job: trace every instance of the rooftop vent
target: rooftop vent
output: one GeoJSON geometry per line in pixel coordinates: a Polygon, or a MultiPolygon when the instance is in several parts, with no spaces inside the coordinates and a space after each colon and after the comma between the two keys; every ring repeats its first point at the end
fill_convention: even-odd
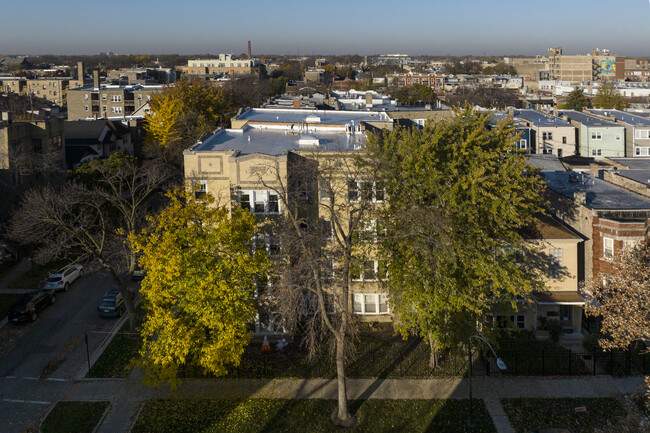
{"type": "Polygon", "coordinates": [[[570,174],[569,177],[569,182],[577,183],[580,182],[580,175],[578,174],[570,174]]]}
{"type": "Polygon", "coordinates": [[[321,122],[321,118],[319,116],[315,115],[310,115],[306,117],[305,121],[308,123],[319,123],[321,122]]]}
{"type": "Polygon", "coordinates": [[[301,149],[306,148],[311,148],[318,147],[319,145],[319,140],[316,136],[308,134],[305,134],[301,135],[298,141],[299,146],[301,149]]]}

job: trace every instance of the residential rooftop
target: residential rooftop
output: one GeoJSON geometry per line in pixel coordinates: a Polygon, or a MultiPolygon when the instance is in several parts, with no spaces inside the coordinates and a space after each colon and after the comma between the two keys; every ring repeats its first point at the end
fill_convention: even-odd
{"type": "Polygon", "coordinates": [[[609,158],[612,160],[627,167],[627,169],[632,170],[638,169],[639,170],[650,170],[650,158],[609,158]]]}
{"type": "MultiPolygon", "coordinates": [[[[503,111],[491,110],[492,120],[494,124],[504,122],[511,117],[508,113],[502,112],[503,111]]],[[[523,128],[527,127],[525,123],[520,119],[512,117],[512,121],[515,125],[515,126],[519,128],[523,128]]]]}
{"type": "Polygon", "coordinates": [[[528,121],[532,123],[537,126],[554,127],[571,127],[572,125],[568,122],[564,120],[557,117],[534,110],[530,109],[515,109],[514,112],[514,116],[528,121]]]}
{"type": "Polygon", "coordinates": [[[81,91],[104,90],[125,90],[129,91],[140,90],[163,90],[164,85],[144,85],[140,84],[126,85],[115,85],[101,84],[99,89],[90,84],[83,87],[76,88],[67,90],[70,91],[81,91]]]}
{"type": "Polygon", "coordinates": [[[245,127],[241,129],[221,129],[190,148],[189,151],[199,152],[216,151],[237,151],[242,155],[255,154],[255,153],[278,156],[290,151],[311,150],[327,150],[331,151],[342,150],[360,150],[365,142],[365,134],[361,133],[352,134],[338,133],[301,134],[275,130],[265,130],[245,127]]]}
{"type": "Polygon", "coordinates": [[[588,127],[622,127],[622,125],[619,125],[611,121],[600,118],[586,113],[573,110],[565,110],[559,112],[559,116],[567,116],[569,120],[576,121],[588,127]]]}
{"type": "Polygon", "coordinates": [[[542,173],[546,178],[548,187],[555,192],[573,200],[576,200],[576,193],[584,193],[585,196],[584,205],[592,209],[599,210],[650,210],[650,199],[644,197],[640,195],[633,193],[586,173],[579,173],[571,171],[546,171],[542,173]]]}
{"type": "Polygon", "coordinates": [[[566,169],[562,163],[559,159],[557,155],[551,154],[527,154],[526,156],[528,164],[533,167],[541,169],[541,171],[566,171],[566,169]]]}
{"type": "Polygon", "coordinates": [[[624,122],[632,126],[650,126],[650,119],[637,115],[617,110],[599,109],[589,109],[589,112],[601,115],[614,117],[617,121],[624,122]]]}
{"type": "Polygon", "coordinates": [[[530,226],[526,227],[522,230],[522,235],[527,239],[560,240],[581,240],[583,239],[570,229],[552,217],[547,215],[536,215],[534,220],[530,226]]]}
{"type": "Polygon", "coordinates": [[[620,170],[616,172],[618,175],[645,185],[650,187],[650,169],[635,169],[633,170],[620,170]]]}
{"type": "Polygon", "coordinates": [[[235,118],[238,120],[247,120],[251,123],[263,122],[264,123],[275,123],[296,124],[298,123],[336,125],[344,126],[351,123],[358,124],[361,122],[392,122],[385,113],[381,112],[322,110],[286,109],[273,109],[269,108],[265,109],[252,108],[247,110],[235,118]]]}

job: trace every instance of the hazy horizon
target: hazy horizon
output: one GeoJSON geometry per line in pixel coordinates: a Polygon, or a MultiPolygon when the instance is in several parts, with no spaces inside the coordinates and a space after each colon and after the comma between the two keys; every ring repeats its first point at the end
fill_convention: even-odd
{"type": "Polygon", "coordinates": [[[0,49],[5,55],[95,55],[102,51],[120,54],[149,54],[246,53],[247,41],[252,40],[253,55],[334,55],[349,54],[370,55],[393,53],[440,56],[485,55],[489,56],[546,54],[549,47],[562,46],[565,54],[585,54],[596,48],[606,48],[619,55],[650,56],[649,37],[650,4],[644,0],[624,0],[617,4],[602,0],[562,2],[558,0],[548,0],[542,4],[510,0],[437,2],[416,0],[399,9],[397,4],[384,0],[355,2],[352,9],[347,1],[335,0],[325,3],[307,4],[293,0],[271,4],[257,0],[232,4],[205,3],[195,0],[188,0],[181,6],[169,0],[135,3],[124,0],[115,0],[106,6],[75,0],[52,2],[41,0],[24,0],[5,12],[0,49]]]}

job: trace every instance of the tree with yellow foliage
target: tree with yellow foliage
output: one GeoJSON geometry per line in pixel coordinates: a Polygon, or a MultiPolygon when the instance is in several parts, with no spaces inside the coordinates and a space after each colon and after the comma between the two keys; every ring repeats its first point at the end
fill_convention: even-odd
{"type": "Polygon", "coordinates": [[[212,131],[221,125],[226,118],[231,106],[229,97],[224,89],[216,87],[205,80],[195,77],[177,80],[173,85],[165,87],[161,93],[150,100],[151,113],[145,118],[145,128],[147,133],[148,153],[164,161],[180,164],[182,160],[182,150],[195,142],[205,132],[212,131]]]}
{"type": "Polygon", "coordinates": [[[178,370],[183,365],[201,366],[205,372],[218,376],[225,375],[229,366],[237,366],[251,336],[249,325],[254,319],[257,311],[253,297],[255,280],[265,273],[268,266],[268,258],[261,250],[251,254],[250,241],[256,230],[254,214],[236,208],[229,218],[227,207],[214,207],[214,199],[209,195],[197,199],[187,187],[179,187],[167,194],[171,203],[156,216],[149,219],[150,225],[139,235],[130,237],[132,245],[141,254],[139,263],[147,273],[140,290],[146,315],[142,328],[141,364],[145,370],[145,379],[150,383],[170,382],[174,386],[178,381],[178,370]]]}

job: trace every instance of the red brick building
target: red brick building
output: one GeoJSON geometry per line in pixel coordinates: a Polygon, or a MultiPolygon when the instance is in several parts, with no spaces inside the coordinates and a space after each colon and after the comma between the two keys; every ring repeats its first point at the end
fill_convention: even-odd
{"type": "Polygon", "coordinates": [[[405,74],[393,74],[391,77],[394,83],[398,88],[410,86],[414,84],[419,84],[431,88],[436,91],[443,91],[445,87],[445,79],[442,74],[430,73],[407,73],[405,74]]]}

